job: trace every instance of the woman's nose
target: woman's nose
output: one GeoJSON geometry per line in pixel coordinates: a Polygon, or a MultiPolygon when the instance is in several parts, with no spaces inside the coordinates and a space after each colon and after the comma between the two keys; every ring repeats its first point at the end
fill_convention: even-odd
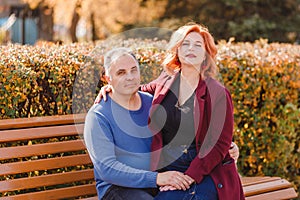
{"type": "Polygon", "coordinates": [[[189,43],[188,49],[190,50],[194,48],[195,46],[192,42],[190,45],[189,43]]]}

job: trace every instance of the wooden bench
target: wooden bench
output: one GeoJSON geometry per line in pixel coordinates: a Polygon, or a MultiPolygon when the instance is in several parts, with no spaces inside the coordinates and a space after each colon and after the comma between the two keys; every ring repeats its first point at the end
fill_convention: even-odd
{"type": "Polygon", "coordinates": [[[0,199],[37,199],[41,200],[52,199],[62,199],[95,196],[96,194],[93,171],[91,162],[82,139],[84,115],[76,115],[75,119],[78,119],[78,123],[74,124],[74,120],[72,115],[64,116],[37,117],[25,119],[0,120],[0,175],[1,179],[0,184],[0,199]]]}
{"type": "MultiPolygon", "coordinates": [[[[92,199],[97,200],[91,160],[88,155],[82,137],[84,125],[84,115],[65,115],[63,116],[36,117],[30,118],[0,120],[0,199],[40,199],[44,200],[53,199],[73,199],[77,198],[92,199]]],[[[242,177],[242,181],[245,194],[247,200],[264,200],[289,199],[298,197],[291,183],[278,177],[242,177]]]]}

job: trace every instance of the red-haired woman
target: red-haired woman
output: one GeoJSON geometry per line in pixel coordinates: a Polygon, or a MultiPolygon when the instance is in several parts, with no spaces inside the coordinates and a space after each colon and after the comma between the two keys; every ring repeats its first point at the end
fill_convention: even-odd
{"type": "MultiPolygon", "coordinates": [[[[154,199],[170,199],[174,200],[178,199],[235,200],[244,199],[242,187],[234,160],[230,157],[229,152],[233,134],[233,107],[230,92],[216,79],[217,73],[217,68],[215,62],[215,58],[217,51],[213,38],[206,27],[198,24],[188,24],[181,27],[173,33],[168,46],[169,54],[163,63],[164,67],[164,72],[154,81],[141,87],[141,90],[148,92],[154,95],[152,106],[150,121],[150,127],[153,132],[152,155],[152,170],[164,171],[173,170],[180,171],[192,178],[194,181],[187,190],[177,190],[170,186],[163,187],[154,199]]],[[[178,180],[178,184],[181,184],[182,180],[178,180]]]]}

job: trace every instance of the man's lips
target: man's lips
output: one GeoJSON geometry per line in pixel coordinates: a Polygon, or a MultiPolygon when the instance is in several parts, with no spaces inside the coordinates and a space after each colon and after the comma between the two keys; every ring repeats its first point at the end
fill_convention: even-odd
{"type": "Polygon", "coordinates": [[[131,84],[126,84],[125,87],[136,87],[138,85],[134,83],[131,84]]]}

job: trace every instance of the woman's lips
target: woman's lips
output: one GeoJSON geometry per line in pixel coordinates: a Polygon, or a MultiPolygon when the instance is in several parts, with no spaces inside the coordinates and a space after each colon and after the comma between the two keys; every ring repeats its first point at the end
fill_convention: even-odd
{"type": "Polygon", "coordinates": [[[187,54],[186,57],[191,58],[195,58],[197,56],[193,54],[187,54]]]}

